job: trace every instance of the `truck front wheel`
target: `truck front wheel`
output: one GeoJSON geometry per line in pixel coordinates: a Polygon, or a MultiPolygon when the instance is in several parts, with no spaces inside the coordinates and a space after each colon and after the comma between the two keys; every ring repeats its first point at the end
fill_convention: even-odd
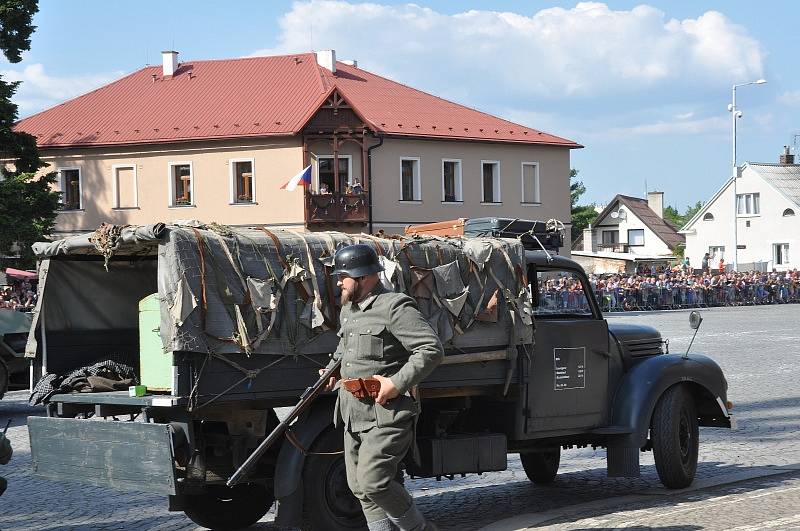
{"type": "Polygon", "coordinates": [[[9,380],[10,376],[10,372],[4,360],[0,357],[0,398],[1,400],[8,389],[9,380]]]}
{"type": "Polygon", "coordinates": [[[209,485],[204,494],[189,496],[186,502],[188,507],[183,511],[191,520],[200,526],[216,530],[233,530],[247,527],[259,521],[267,512],[274,502],[274,496],[266,487],[260,484],[242,484],[231,488],[221,485],[209,485]]]}
{"type": "Polygon", "coordinates": [[[533,482],[537,484],[548,484],[554,482],[560,463],[560,448],[543,452],[525,453],[520,453],[520,458],[527,477],[533,482]]]}
{"type": "Polygon", "coordinates": [[[352,493],[347,483],[345,463],[343,455],[317,455],[321,453],[332,453],[341,450],[343,446],[343,433],[341,429],[330,429],[321,434],[312,447],[312,453],[306,457],[303,473],[305,518],[311,529],[323,529],[327,531],[337,531],[360,530],[366,528],[366,521],[359,502],[352,493]]]}
{"type": "Polygon", "coordinates": [[[698,463],[699,437],[698,418],[694,402],[687,388],[683,385],[675,385],[666,391],[660,398],[655,408],[651,425],[651,438],[657,472],[662,483],[666,488],[675,489],[688,487],[693,481],[698,463]]]}

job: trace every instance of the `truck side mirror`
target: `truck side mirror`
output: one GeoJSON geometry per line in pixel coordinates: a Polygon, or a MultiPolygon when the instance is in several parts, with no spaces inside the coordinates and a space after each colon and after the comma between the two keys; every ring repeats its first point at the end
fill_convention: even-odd
{"type": "Polygon", "coordinates": [[[699,329],[701,322],[702,324],[703,319],[701,315],[698,311],[692,311],[689,316],[689,323],[691,328],[695,330],[699,329]]]}

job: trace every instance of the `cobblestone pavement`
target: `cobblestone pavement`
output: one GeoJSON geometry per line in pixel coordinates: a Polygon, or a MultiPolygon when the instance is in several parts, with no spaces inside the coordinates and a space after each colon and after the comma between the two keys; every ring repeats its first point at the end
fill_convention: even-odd
{"type": "MultiPolygon", "coordinates": [[[[631,495],[646,495],[647,501],[623,509],[647,511],[686,502],[687,511],[675,514],[673,519],[647,520],[647,513],[635,513],[628,520],[635,529],[717,529],[729,526],[713,519],[700,501],[741,498],[742,502],[729,505],[749,514],[767,502],[782,505],[785,519],[800,514],[800,481],[797,474],[753,480],[754,475],[773,473],[775,468],[800,469],[800,370],[797,366],[800,350],[800,305],[708,309],[703,312],[704,322],[691,351],[709,354],[723,366],[730,384],[729,397],[734,402],[740,430],[702,428],[697,482],[725,483],[726,478],[742,479],[743,473],[752,477],[747,482],[673,495],[660,486],[650,452],[642,455],[642,474],[640,478],[606,478],[604,451],[565,450],[558,478],[552,486],[536,487],[527,480],[516,455],[509,457],[509,470],[448,480],[411,480],[407,482],[423,511],[446,529],[471,530],[526,513],[550,514],[560,529],[617,527],[615,520],[603,525],[599,520],[597,506],[559,523],[558,516],[592,502],[611,509],[599,512],[603,518],[617,518],[615,500],[628,500],[631,495]],[[765,489],[775,494],[746,498],[765,489]]],[[[0,471],[9,481],[9,489],[0,500],[0,527],[4,529],[198,529],[180,513],[168,513],[163,496],[40,480],[31,476],[29,446],[25,416],[43,414],[43,409],[27,407],[24,391],[11,392],[0,403],[0,422],[14,418],[9,433],[15,452],[11,462],[0,471]]],[[[670,342],[671,352],[682,352],[691,341],[687,311],[611,314],[610,321],[655,325],[670,342]]],[[[272,530],[272,512],[252,529],[272,530]]],[[[744,519],[730,524],[749,525],[754,522],[744,519]]],[[[783,528],[798,524],[785,521],[783,528]]]]}

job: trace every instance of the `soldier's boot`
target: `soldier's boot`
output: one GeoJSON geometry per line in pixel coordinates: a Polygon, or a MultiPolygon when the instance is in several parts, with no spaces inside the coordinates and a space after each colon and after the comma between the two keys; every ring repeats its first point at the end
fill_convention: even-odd
{"type": "Polygon", "coordinates": [[[396,531],[397,528],[394,525],[391,520],[387,517],[380,520],[374,521],[367,524],[369,531],[396,531]]]}
{"type": "Polygon", "coordinates": [[[438,531],[438,528],[430,522],[427,522],[417,507],[412,500],[412,504],[408,510],[402,516],[398,517],[388,516],[388,519],[401,531],[438,531]]]}

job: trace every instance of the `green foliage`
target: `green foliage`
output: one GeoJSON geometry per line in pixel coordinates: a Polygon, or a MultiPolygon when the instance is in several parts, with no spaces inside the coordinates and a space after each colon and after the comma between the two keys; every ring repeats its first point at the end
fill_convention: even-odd
{"type": "Polygon", "coordinates": [[[702,201],[697,201],[694,206],[687,206],[684,214],[680,214],[676,208],[672,206],[667,206],[664,210],[664,217],[680,229],[682,227],[690,220],[694,217],[699,210],[703,207],[702,201]]]}
{"type": "Polygon", "coordinates": [[[38,0],[0,0],[0,49],[11,63],[21,62],[21,52],[30,49],[30,37],[36,27],[32,25],[33,15],[38,12],[38,0]]]}
{"type": "Polygon", "coordinates": [[[574,169],[570,169],[570,180],[571,224],[571,237],[573,242],[581,235],[583,230],[596,219],[597,215],[593,204],[587,205],[578,205],[579,198],[586,192],[586,188],[582,182],[577,180],[578,170],[574,169]]]}
{"type": "Polygon", "coordinates": [[[0,255],[9,255],[14,254],[12,250],[15,244],[19,247],[20,261],[19,266],[28,268],[34,265],[34,259],[30,247],[33,242],[43,240],[53,229],[60,198],[60,193],[52,190],[57,175],[53,172],[43,177],[36,177],[31,173],[10,175],[0,183],[0,255]]]}

